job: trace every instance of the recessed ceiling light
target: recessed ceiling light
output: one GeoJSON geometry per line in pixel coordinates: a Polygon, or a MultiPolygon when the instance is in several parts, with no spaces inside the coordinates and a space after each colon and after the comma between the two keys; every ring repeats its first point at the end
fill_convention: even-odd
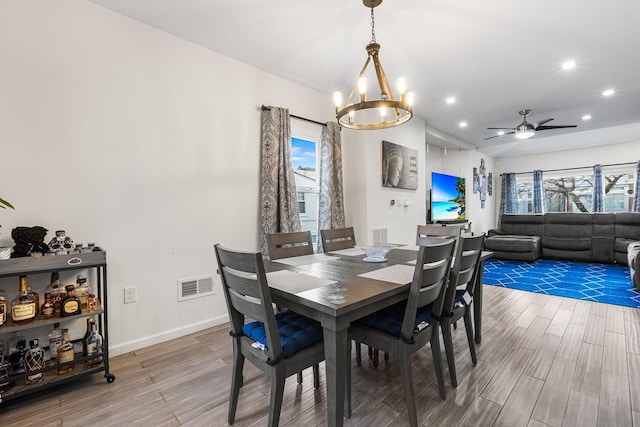
{"type": "Polygon", "coordinates": [[[497,135],[501,136],[505,134],[505,131],[501,131],[503,130],[499,131],[498,130],[497,135]]]}
{"type": "Polygon", "coordinates": [[[603,90],[602,95],[606,97],[608,96],[612,96],[615,92],[615,90],[613,89],[608,89],[604,91],[603,90]]]}
{"type": "Polygon", "coordinates": [[[463,122],[465,121],[459,123],[459,127],[463,128],[467,127],[467,122],[463,122]]]}
{"type": "Polygon", "coordinates": [[[571,60],[564,62],[562,65],[562,69],[565,70],[569,70],[575,68],[576,64],[576,62],[572,60],[571,60]]]}
{"type": "Polygon", "coordinates": [[[592,116],[587,114],[587,115],[582,116],[582,120],[585,121],[589,120],[593,117],[592,116]]]}
{"type": "Polygon", "coordinates": [[[450,97],[446,98],[446,103],[448,104],[452,104],[456,102],[456,99],[453,97],[450,97]]]}

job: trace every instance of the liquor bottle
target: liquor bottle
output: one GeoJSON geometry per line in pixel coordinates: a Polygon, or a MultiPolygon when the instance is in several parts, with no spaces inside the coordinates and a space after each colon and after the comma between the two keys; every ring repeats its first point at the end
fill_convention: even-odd
{"type": "Polygon", "coordinates": [[[25,372],[24,363],[24,355],[26,351],[26,339],[21,339],[17,341],[16,346],[13,352],[9,356],[9,362],[12,368],[13,374],[19,374],[25,372]]]}
{"type": "Polygon", "coordinates": [[[66,297],[62,300],[61,307],[61,317],[65,317],[74,315],[81,314],[81,307],[79,299],[74,295],[74,285],[67,285],[65,288],[67,293],[66,297]]]}
{"type": "MultiPolygon", "coordinates": [[[[9,320],[9,306],[8,302],[5,297],[5,291],[4,289],[0,289],[0,326],[1,326],[9,320]]],[[[0,363],[2,361],[1,357],[0,359],[0,363]]]]}
{"type": "MultiPolygon", "coordinates": [[[[75,356],[74,351],[73,343],[69,342],[69,336],[68,329],[62,329],[63,335],[63,342],[57,350],[57,356],[56,360],[58,364],[61,364],[74,361],[75,356]]],[[[72,372],[74,368],[74,364],[70,364],[65,366],[59,366],[57,370],[58,374],[64,374],[72,372]]]]}
{"type": "Polygon", "coordinates": [[[45,301],[42,305],[40,311],[40,318],[43,319],[49,319],[54,317],[55,315],[54,304],[53,302],[51,293],[46,292],[48,293],[45,293],[45,301]]]}
{"type": "Polygon", "coordinates": [[[94,312],[100,310],[100,303],[95,294],[91,293],[88,297],[87,304],[87,310],[90,312],[94,312]]]}
{"type": "Polygon", "coordinates": [[[56,316],[60,316],[60,309],[62,300],[66,295],[66,294],[60,281],[59,274],[58,272],[51,272],[51,278],[50,283],[45,289],[45,293],[51,293],[54,305],[54,311],[56,316]]]}
{"type": "Polygon", "coordinates": [[[13,353],[17,351],[18,342],[22,340],[26,342],[26,338],[23,336],[18,333],[20,332],[13,332],[10,338],[7,340],[5,352],[5,359],[8,360],[9,356],[13,353]]]}
{"type": "Polygon", "coordinates": [[[34,298],[36,306],[36,319],[39,315],[40,309],[40,301],[39,294],[33,290],[31,286],[27,287],[28,294],[34,298]]]}
{"type": "Polygon", "coordinates": [[[87,361],[87,365],[90,367],[101,365],[103,360],[102,355],[102,345],[103,341],[101,335],[97,333],[97,325],[93,322],[91,333],[87,339],[86,342],[88,360],[87,361]]]}
{"type": "MultiPolygon", "coordinates": [[[[45,353],[43,349],[39,347],[39,343],[38,339],[32,339],[30,342],[30,349],[24,354],[24,365],[26,373],[32,373],[45,367],[45,353]]],[[[44,380],[45,372],[40,372],[32,375],[28,375],[25,379],[26,384],[33,384],[44,380]]]]}
{"type": "Polygon", "coordinates": [[[4,393],[11,385],[11,382],[8,380],[9,376],[9,368],[10,364],[7,362],[3,362],[1,358],[0,359],[0,394],[4,393]]]}
{"type": "Polygon", "coordinates": [[[76,285],[74,291],[75,296],[80,300],[81,305],[81,309],[86,310],[87,306],[88,295],[91,293],[91,289],[87,282],[87,279],[82,274],[78,274],[76,280],[76,285]]]}
{"type": "Polygon", "coordinates": [[[37,311],[35,298],[28,294],[28,290],[26,276],[20,276],[20,294],[11,302],[11,308],[12,320],[14,325],[20,325],[28,323],[35,320],[37,311]]]}
{"type": "Polygon", "coordinates": [[[85,334],[82,340],[83,348],[83,356],[88,356],[87,340],[90,335],[91,335],[92,331],[92,327],[95,323],[96,322],[92,318],[88,318],[87,321],[87,326],[85,334]]]}
{"type": "Polygon", "coordinates": [[[9,376],[9,369],[10,365],[8,361],[9,360],[5,361],[5,357],[7,348],[4,346],[4,342],[0,339],[0,394],[4,393],[10,386],[11,382],[8,380],[9,376]]]}
{"type": "Polygon", "coordinates": [[[60,323],[55,323],[54,327],[48,335],[50,355],[50,357],[53,361],[57,361],[57,351],[63,342],[63,334],[60,328],[60,323]]]}

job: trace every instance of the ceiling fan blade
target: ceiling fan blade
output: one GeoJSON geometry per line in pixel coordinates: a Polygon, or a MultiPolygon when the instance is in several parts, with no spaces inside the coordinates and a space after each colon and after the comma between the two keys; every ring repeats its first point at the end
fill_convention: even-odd
{"type": "Polygon", "coordinates": [[[486,140],[502,136],[510,134],[514,134],[515,133],[513,130],[512,132],[508,132],[501,135],[497,135],[485,138],[483,139],[486,140]]]}
{"type": "Polygon", "coordinates": [[[541,130],[557,129],[564,128],[574,128],[578,126],[576,125],[557,125],[553,126],[540,126],[536,128],[536,131],[541,130]]]}
{"type": "Polygon", "coordinates": [[[490,127],[486,129],[490,130],[514,130],[514,128],[495,127],[490,127]]]}
{"type": "Polygon", "coordinates": [[[537,122],[536,127],[537,128],[542,125],[550,121],[554,120],[553,118],[550,118],[543,120],[539,122],[537,122]]]}

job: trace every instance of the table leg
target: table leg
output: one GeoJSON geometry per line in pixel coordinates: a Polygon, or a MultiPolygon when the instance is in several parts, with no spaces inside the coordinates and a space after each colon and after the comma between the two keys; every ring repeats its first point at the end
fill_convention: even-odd
{"type": "Polygon", "coordinates": [[[328,414],[327,425],[333,427],[339,427],[343,426],[343,418],[345,411],[345,396],[347,373],[348,366],[346,357],[348,340],[348,329],[334,330],[325,327],[323,330],[324,335],[325,355],[326,384],[327,392],[327,406],[328,414]]]}
{"type": "Polygon", "coordinates": [[[476,343],[481,343],[482,335],[482,315],[483,293],[483,280],[484,260],[481,260],[478,273],[476,278],[477,282],[475,286],[474,292],[473,309],[474,317],[475,339],[476,343]]]}

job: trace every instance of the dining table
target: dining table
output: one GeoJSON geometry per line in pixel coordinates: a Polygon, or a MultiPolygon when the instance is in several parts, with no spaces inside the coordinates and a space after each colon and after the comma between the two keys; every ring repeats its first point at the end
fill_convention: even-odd
{"type": "MultiPolygon", "coordinates": [[[[265,268],[274,303],[320,322],[323,329],[325,353],[325,367],[327,406],[327,426],[343,426],[344,416],[351,416],[350,400],[346,395],[347,382],[350,378],[350,353],[349,326],[352,322],[407,298],[419,247],[407,245],[394,247],[382,258],[366,261],[364,252],[357,247],[327,254],[323,253],[269,261],[265,259],[265,268]]],[[[475,336],[478,343],[481,338],[482,285],[480,279],[474,297],[474,320],[476,327],[475,336]]],[[[488,252],[483,252],[482,261],[492,255],[488,252]]]]}

